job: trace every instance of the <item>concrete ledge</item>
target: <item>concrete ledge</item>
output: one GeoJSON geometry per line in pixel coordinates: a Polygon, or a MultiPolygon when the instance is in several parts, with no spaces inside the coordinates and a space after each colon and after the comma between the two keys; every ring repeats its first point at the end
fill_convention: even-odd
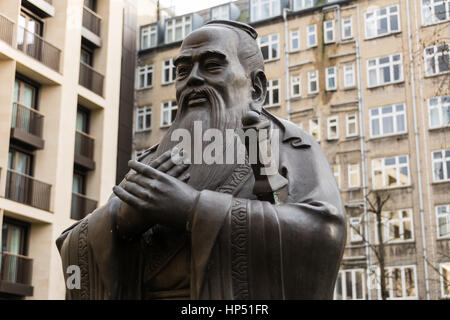
{"type": "MultiPolygon", "coordinates": [[[[25,7],[26,7],[35,13],[44,18],[53,17],[55,16],[55,8],[51,4],[46,1],[42,0],[23,0],[22,2],[25,7]]],[[[55,0],[58,1],[60,0],[55,0]]]]}
{"type": "Polygon", "coordinates": [[[4,198],[0,197],[0,208],[4,209],[5,215],[12,218],[17,218],[17,219],[32,223],[47,223],[52,224],[54,220],[54,216],[52,213],[17,202],[4,198]]]}
{"type": "Polygon", "coordinates": [[[82,27],[81,32],[83,38],[84,38],[99,48],[102,46],[102,42],[101,38],[86,28],[84,27],[82,27]]]}

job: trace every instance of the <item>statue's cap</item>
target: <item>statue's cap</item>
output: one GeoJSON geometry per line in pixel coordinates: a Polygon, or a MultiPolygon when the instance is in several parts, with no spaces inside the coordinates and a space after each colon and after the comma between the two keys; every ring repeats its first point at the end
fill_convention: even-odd
{"type": "Polygon", "coordinates": [[[254,28],[247,24],[235,21],[227,20],[212,20],[204,24],[204,26],[211,25],[217,25],[226,26],[244,31],[254,39],[256,40],[258,36],[257,32],[254,28]]]}

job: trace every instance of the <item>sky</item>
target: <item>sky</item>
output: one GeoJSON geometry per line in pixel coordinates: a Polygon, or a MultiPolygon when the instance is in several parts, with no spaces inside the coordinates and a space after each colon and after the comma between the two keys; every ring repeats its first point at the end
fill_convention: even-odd
{"type": "Polygon", "coordinates": [[[229,0],[161,0],[161,6],[166,7],[175,6],[175,11],[176,15],[180,15],[184,14],[198,11],[207,8],[213,7],[222,4],[227,3],[232,1],[229,0]]]}

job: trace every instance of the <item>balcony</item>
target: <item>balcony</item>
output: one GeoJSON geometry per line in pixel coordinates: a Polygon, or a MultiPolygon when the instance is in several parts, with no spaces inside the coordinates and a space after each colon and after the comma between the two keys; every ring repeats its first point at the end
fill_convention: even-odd
{"type": "Polygon", "coordinates": [[[18,50],[22,51],[29,56],[39,61],[48,67],[58,72],[59,72],[61,51],[57,48],[44,40],[43,38],[36,34],[31,32],[20,26],[19,25],[18,35],[18,39],[17,46],[18,50]]]}
{"type": "Polygon", "coordinates": [[[71,219],[76,220],[81,220],[94,211],[97,207],[97,201],[90,199],[83,195],[75,193],[72,193],[71,215],[71,219]]]}
{"type": "Polygon", "coordinates": [[[4,16],[0,14],[0,40],[1,40],[7,43],[12,46],[13,42],[14,22],[13,22],[4,16]]]}
{"type": "Polygon", "coordinates": [[[13,107],[13,111],[11,129],[11,138],[19,141],[34,149],[44,149],[44,141],[42,137],[43,124],[44,116],[36,110],[14,102],[13,107]]]}
{"type": "Polygon", "coordinates": [[[53,5],[53,1],[51,0],[22,0],[22,6],[28,9],[39,17],[44,18],[54,17],[55,15],[55,9],[53,5]]]}
{"type": "Polygon", "coordinates": [[[80,131],[76,131],[75,150],[75,164],[79,165],[89,170],[95,170],[94,154],[94,150],[95,140],[94,138],[85,133],[80,131]]]}
{"type": "Polygon", "coordinates": [[[5,198],[28,205],[42,210],[49,211],[50,207],[50,201],[51,185],[37,180],[30,176],[16,172],[12,170],[7,170],[6,191],[5,198]]]}
{"type": "Polygon", "coordinates": [[[104,76],[96,71],[90,66],[82,62],[81,61],[80,66],[79,84],[97,94],[101,96],[103,96],[103,88],[104,76]]]}
{"type": "Polygon", "coordinates": [[[0,292],[20,296],[33,296],[32,278],[33,260],[27,257],[13,254],[6,252],[0,252],[0,292]]]}
{"type": "Polygon", "coordinates": [[[97,47],[101,47],[101,37],[100,39],[101,31],[101,24],[102,18],[92,10],[86,7],[83,8],[82,35],[83,37],[97,47]]]}

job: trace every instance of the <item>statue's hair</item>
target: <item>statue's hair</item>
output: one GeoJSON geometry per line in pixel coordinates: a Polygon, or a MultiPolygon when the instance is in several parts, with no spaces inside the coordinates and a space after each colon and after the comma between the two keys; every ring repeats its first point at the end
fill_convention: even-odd
{"type": "Polygon", "coordinates": [[[218,26],[227,28],[234,31],[237,35],[239,40],[238,49],[239,60],[245,69],[248,75],[250,72],[258,69],[264,71],[264,60],[260,49],[256,41],[258,34],[254,28],[247,24],[235,21],[225,20],[212,20],[208,22],[202,27],[214,26],[218,26]]]}

